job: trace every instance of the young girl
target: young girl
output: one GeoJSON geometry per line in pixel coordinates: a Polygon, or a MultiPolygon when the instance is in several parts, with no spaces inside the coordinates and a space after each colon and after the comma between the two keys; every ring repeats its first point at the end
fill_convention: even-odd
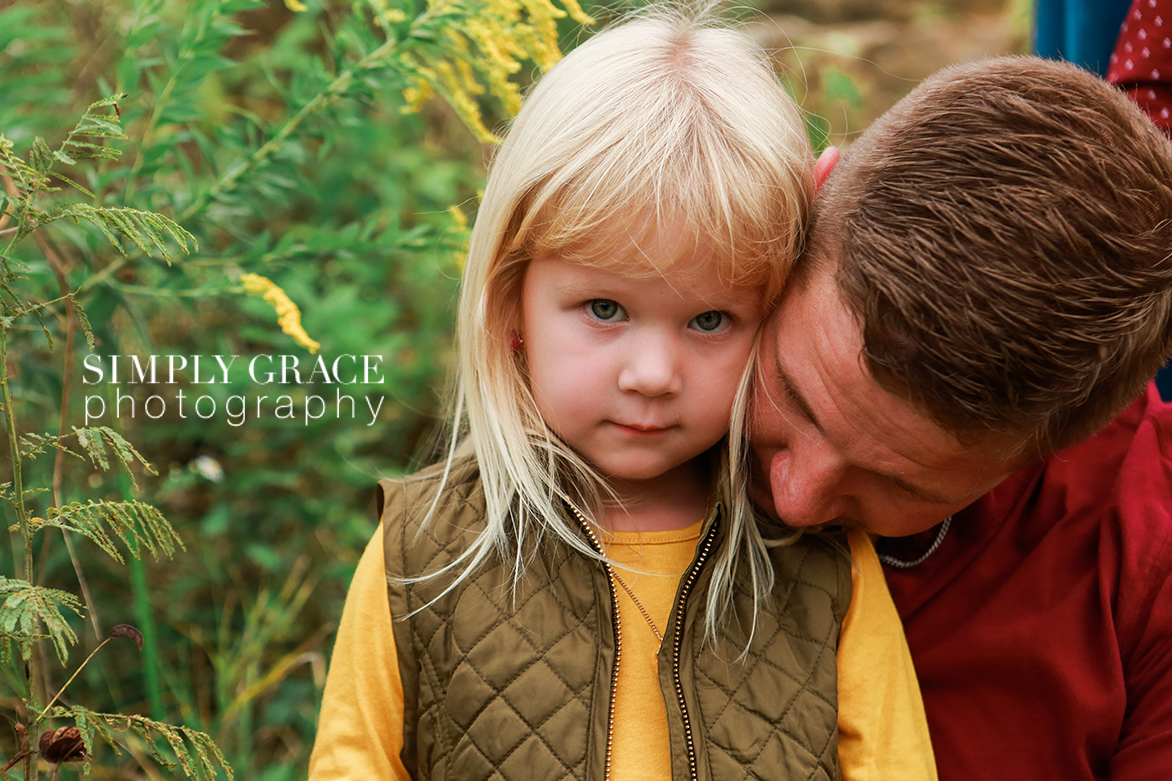
{"type": "Polygon", "coordinates": [[[932,757],[910,660],[873,551],[864,537],[851,540],[855,569],[833,539],[762,527],[746,500],[742,429],[757,332],[798,248],[812,188],[811,157],[800,116],[760,53],[743,35],[679,15],[634,20],[593,37],[550,71],[530,95],[493,163],[468,257],[459,309],[460,383],[453,449],[443,463],[412,477],[380,484],[381,527],[359,565],[340,627],[311,764],[311,779],[497,779],[837,778],[841,767],[848,778],[934,779],[932,757]]]}

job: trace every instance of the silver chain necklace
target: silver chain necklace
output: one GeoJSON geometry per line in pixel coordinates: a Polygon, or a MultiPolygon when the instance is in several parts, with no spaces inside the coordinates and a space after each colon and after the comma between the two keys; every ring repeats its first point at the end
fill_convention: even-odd
{"type": "Polygon", "coordinates": [[[943,521],[936,537],[925,553],[913,560],[902,560],[888,554],[878,554],[878,558],[882,563],[898,569],[905,569],[917,566],[929,558],[938,550],[949,530],[952,517],[951,515],[943,521]]]}

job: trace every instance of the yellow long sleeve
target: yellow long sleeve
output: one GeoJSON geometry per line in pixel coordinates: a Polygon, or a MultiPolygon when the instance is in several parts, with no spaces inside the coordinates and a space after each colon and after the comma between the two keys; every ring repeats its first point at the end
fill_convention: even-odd
{"type": "Polygon", "coordinates": [[[900,620],[889,592],[877,554],[869,537],[864,532],[852,532],[849,539],[855,567],[851,605],[843,624],[838,650],[839,687],[839,752],[844,781],[893,781],[897,779],[937,779],[937,773],[920,690],[900,620]]]}

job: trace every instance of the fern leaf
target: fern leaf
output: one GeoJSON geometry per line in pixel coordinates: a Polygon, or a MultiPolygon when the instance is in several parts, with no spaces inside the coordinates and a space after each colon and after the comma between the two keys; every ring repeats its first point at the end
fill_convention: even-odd
{"type": "MultiPolygon", "coordinates": [[[[30,269],[27,264],[11,256],[0,253],[0,259],[3,263],[5,273],[8,279],[12,279],[23,278],[24,275],[19,272],[26,272],[30,269]]],[[[15,215],[15,212],[9,212],[10,215],[15,215]]]]}
{"type": "Polygon", "coordinates": [[[97,350],[96,338],[94,334],[88,318],[75,293],[71,293],[70,296],[74,307],[74,311],[77,317],[89,348],[93,352],[97,350]]]}
{"type": "Polygon", "coordinates": [[[166,245],[168,238],[179,246],[186,255],[199,248],[195,237],[172,220],[156,213],[126,208],[112,208],[96,207],[86,204],[69,204],[48,215],[46,222],[68,217],[76,221],[83,219],[96,225],[120,253],[126,254],[118,238],[119,234],[127,238],[144,253],[151,255],[156,252],[170,263],[170,256],[167,251],[166,245]]]}
{"type": "Polygon", "coordinates": [[[143,465],[148,473],[153,475],[157,474],[150,464],[126,439],[110,428],[104,427],[73,428],[79,443],[86,452],[94,466],[104,471],[110,469],[106,451],[107,442],[113,450],[115,456],[129,475],[136,488],[138,487],[131,467],[134,461],[143,465]]]}
{"type": "Polygon", "coordinates": [[[121,753],[119,742],[112,734],[110,725],[101,717],[105,714],[96,713],[80,706],[54,708],[50,718],[55,719],[72,719],[80,732],[87,752],[86,769],[88,773],[90,758],[93,754],[95,737],[100,737],[119,754],[121,753]]]}
{"type": "Polygon", "coordinates": [[[156,721],[142,716],[93,712],[78,705],[67,708],[55,708],[52,715],[54,719],[72,719],[80,732],[88,753],[92,756],[95,737],[100,737],[117,751],[122,740],[114,734],[132,732],[142,740],[152,758],[167,767],[180,766],[187,777],[203,781],[217,781],[217,767],[223,769],[229,780],[234,778],[232,768],[210,736],[197,730],[156,721]],[[159,741],[161,736],[174,759],[167,755],[159,741]]]}
{"type": "Polygon", "coordinates": [[[62,444],[62,440],[69,435],[47,437],[32,432],[21,436],[20,441],[21,447],[20,456],[21,460],[42,455],[51,447],[76,457],[81,458],[79,454],[62,444]]]}
{"type": "Polygon", "coordinates": [[[72,165],[79,159],[117,159],[121,153],[119,149],[81,139],[127,139],[117,119],[118,112],[117,102],[126,96],[122,93],[92,103],[74,128],[68,135],[57,154],[57,159],[72,165]],[[113,114],[101,112],[101,110],[112,107],[113,114]]]}
{"type": "Polygon", "coordinates": [[[87,188],[70,178],[55,174],[60,181],[87,196],[88,198],[96,200],[97,196],[87,188]]]}
{"type": "Polygon", "coordinates": [[[62,608],[81,616],[81,604],[75,596],[67,592],[32,585],[26,581],[10,579],[0,575],[0,631],[5,637],[17,640],[23,658],[29,658],[33,641],[45,637],[39,630],[43,624],[62,664],[67,660],[68,646],[76,643],[78,637],[62,616],[62,608]]]}
{"type": "Polygon", "coordinates": [[[53,152],[42,138],[37,137],[34,140],[31,148],[28,154],[28,161],[30,166],[43,181],[47,181],[45,177],[51,168],[55,157],[53,152]]]}
{"type": "MultiPolygon", "coordinates": [[[[44,177],[31,167],[23,160],[12,152],[13,143],[0,134],[0,164],[6,172],[13,176],[20,185],[20,189],[27,191],[35,188],[46,181],[44,177]]],[[[9,202],[18,203],[22,209],[26,205],[24,196],[9,202]]]]}
{"type": "MultiPolygon", "coordinates": [[[[48,493],[51,489],[45,487],[25,488],[22,492],[22,499],[27,503],[34,495],[42,493],[48,493]]],[[[0,498],[11,505],[15,511],[19,503],[16,492],[7,490],[0,493],[0,498]]],[[[8,528],[14,531],[19,525],[13,525],[8,528]]],[[[5,484],[6,486],[11,484],[5,484]]]]}
{"type": "Polygon", "coordinates": [[[110,468],[105,449],[105,443],[100,429],[80,428],[73,427],[79,443],[86,452],[95,468],[106,471],[110,468]]]}
{"type": "Polygon", "coordinates": [[[20,636],[16,634],[7,632],[0,630],[0,664],[6,665],[10,662],[11,656],[11,641],[15,640],[19,641],[20,636]]]}
{"type": "Polygon", "coordinates": [[[140,558],[144,548],[156,558],[173,555],[176,546],[183,550],[182,540],[159,510],[151,505],[136,501],[114,502],[91,502],[85,503],[73,503],[60,508],[49,508],[46,519],[39,519],[35,528],[53,527],[80,534],[91,540],[121,564],[124,560],[111,535],[117,536],[134,558],[140,558]]]}

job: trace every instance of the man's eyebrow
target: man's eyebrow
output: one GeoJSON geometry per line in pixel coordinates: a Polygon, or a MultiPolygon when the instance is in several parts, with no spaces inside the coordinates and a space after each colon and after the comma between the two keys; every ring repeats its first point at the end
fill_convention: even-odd
{"type": "Polygon", "coordinates": [[[781,364],[777,362],[775,369],[775,374],[786,399],[797,408],[800,413],[812,424],[819,433],[825,435],[823,428],[811,408],[794,383],[792,379],[781,364]]]}
{"type": "Polygon", "coordinates": [[[913,484],[895,475],[883,474],[882,476],[898,487],[904,490],[920,499],[931,503],[942,504],[948,504],[956,500],[955,499],[935,494],[913,484]]]}
{"type": "MultiPolygon", "coordinates": [[[[819,433],[825,436],[825,431],[808,403],[797,388],[789,374],[779,362],[775,365],[775,375],[786,399],[790,403],[812,424],[819,433]]],[[[897,475],[874,471],[873,473],[905,491],[920,499],[932,503],[945,504],[952,503],[955,499],[937,494],[915,485],[897,475]]]]}

